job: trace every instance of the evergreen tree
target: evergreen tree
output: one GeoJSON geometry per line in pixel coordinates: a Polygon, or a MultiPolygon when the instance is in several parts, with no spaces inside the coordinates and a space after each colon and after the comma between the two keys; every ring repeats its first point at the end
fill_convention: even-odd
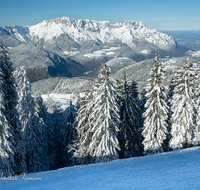
{"type": "Polygon", "coordinates": [[[119,150],[118,133],[120,120],[119,119],[119,110],[118,106],[116,89],[115,85],[116,81],[113,80],[110,76],[110,68],[104,64],[102,64],[102,67],[98,76],[95,82],[94,88],[88,93],[86,99],[87,103],[80,107],[78,114],[78,118],[79,120],[77,130],[79,141],[78,148],[79,146],[79,153],[89,159],[89,163],[93,163],[104,162],[112,160],[119,158],[118,151],[119,150]],[[90,113],[86,115],[86,114],[82,112],[90,113]]]}
{"type": "Polygon", "coordinates": [[[144,123],[144,118],[145,120],[143,113],[144,115],[144,113],[146,110],[145,105],[147,101],[148,98],[146,96],[147,92],[144,88],[140,94],[139,104],[140,116],[141,120],[140,118],[141,125],[141,129],[143,129],[144,123]]]}
{"type": "Polygon", "coordinates": [[[62,145],[62,139],[63,133],[62,135],[63,121],[64,123],[63,116],[63,111],[60,109],[56,107],[55,107],[53,113],[47,113],[48,115],[46,116],[48,116],[45,121],[46,121],[47,128],[48,150],[49,166],[50,170],[54,170],[65,166],[63,166],[62,150],[63,152],[62,145]]]}
{"type": "Polygon", "coordinates": [[[139,128],[140,126],[140,115],[138,105],[138,98],[137,83],[133,81],[131,86],[127,83],[126,79],[126,75],[124,71],[124,77],[122,81],[122,87],[120,90],[121,105],[120,110],[120,116],[121,122],[120,126],[119,139],[121,151],[121,157],[123,158],[127,158],[141,155],[142,151],[142,147],[141,145],[142,141],[141,136],[141,132],[139,128]]]}
{"type": "Polygon", "coordinates": [[[94,104],[93,110],[91,116],[92,120],[91,121],[92,130],[91,128],[92,136],[91,141],[89,145],[88,151],[90,155],[95,163],[100,162],[104,162],[120,158],[119,157],[118,152],[119,148],[118,135],[117,133],[119,129],[119,125],[120,121],[119,117],[119,110],[117,101],[116,82],[110,76],[111,72],[110,68],[106,65],[102,63],[102,67],[98,76],[95,82],[94,88],[94,92],[95,92],[93,96],[94,104]]]}
{"type": "Polygon", "coordinates": [[[41,96],[38,92],[35,99],[35,101],[37,108],[38,112],[38,116],[43,120],[46,126],[49,126],[50,122],[49,119],[50,121],[50,115],[47,110],[48,109],[46,105],[45,105],[41,96]]]}
{"type": "MultiPolygon", "coordinates": [[[[13,75],[13,71],[12,64],[9,59],[8,54],[5,49],[3,45],[0,42],[0,67],[2,75],[1,76],[2,81],[1,86],[1,91],[3,96],[1,97],[2,109],[2,117],[3,115],[2,121],[5,121],[11,129],[9,130],[15,139],[13,141],[15,149],[14,156],[15,164],[12,164],[13,166],[14,173],[17,174],[25,173],[27,172],[27,168],[25,160],[25,149],[24,140],[22,134],[22,128],[21,124],[19,120],[19,115],[16,108],[17,104],[18,97],[15,85],[15,81],[13,75]]],[[[13,160],[12,158],[9,159],[13,160]]]]}
{"type": "Polygon", "coordinates": [[[76,130],[76,139],[71,145],[71,151],[73,151],[73,155],[76,164],[89,164],[90,162],[90,156],[88,152],[87,152],[91,139],[91,118],[90,118],[92,111],[93,106],[94,108],[93,97],[93,93],[94,91],[92,87],[90,86],[91,87],[83,92],[84,96],[79,100],[77,108],[77,117],[74,126],[76,130]]]}
{"type": "Polygon", "coordinates": [[[129,82],[130,88],[130,95],[133,99],[134,97],[134,100],[138,106],[139,98],[139,94],[138,90],[137,81],[136,83],[133,79],[132,83],[129,82]]]}
{"type": "Polygon", "coordinates": [[[41,126],[42,136],[41,138],[43,143],[43,147],[45,147],[44,151],[44,155],[43,160],[44,158],[43,170],[45,171],[49,170],[50,167],[49,162],[49,147],[48,138],[49,140],[48,128],[50,124],[49,117],[50,114],[47,112],[47,108],[45,104],[44,105],[43,100],[41,96],[42,95],[37,94],[35,98],[36,107],[36,111],[43,125],[41,126]]]}
{"type": "Polygon", "coordinates": [[[70,100],[70,104],[68,108],[64,111],[63,116],[63,126],[61,134],[62,134],[62,141],[61,139],[62,145],[62,153],[63,167],[70,166],[74,165],[73,160],[72,158],[73,154],[72,152],[69,152],[69,148],[68,145],[72,143],[75,139],[75,133],[74,124],[76,117],[76,113],[75,108],[71,101],[70,100]]]}
{"type": "Polygon", "coordinates": [[[171,138],[171,122],[170,122],[172,114],[172,106],[171,102],[173,98],[174,90],[174,82],[173,77],[171,81],[171,82],[168,89],[169,89],[168,92],[166,102],[167,102],[168,110],[168,117],[166,121],[168,126],[167,128],[168,132],[167,137],[164,143],[165,143],[165,151],[168,151],[172,149],[169,147],[169,143],[171,138]]]}
{"type": "Polygon", "coordinates": [[[166,96],[165,91],[166,93],[167,88],[162,84],[164,76],[164,68],[163,64],[159,61],[159,55],[155,55],[154,60],[154,64],[152,69],[150,73],[150,77],[148,87],[148,94],[147,92],[146,96],[148,99],[145,105],[146,109],[147,108],[144,114],[145,119],[144,122],[144,129],[142,133],[144,137],[143,146],[144,144],[144,153],[150,154],[155,153],[163,152],[163,142],[166,138],[167,130],[167,123],[166,123],[168,111],[168,107],[165,101],[167,97],[166,96]]]}
{"type": "MultiPolygon", "coordinates": [[[[144,96],[147,94],[143,94],[144,93],[142,90],[141,94],[145,97],[141,97],[144,99],[139,99],[139,95],[137,83],[138,82],[132,81],[133,82],[128,84],[130,84],[130,94],[131,98],[135,101],[134,102],[137,106],[136,110],[137,110],[139,121],[139,125],[138,129],[140,132],[141,134],[142,130],[143,122],[143,117],[142,117],[144,110],[145,110],[144,105],[146,102],[147,98],[144,96]]],[[[142,142],[141,143],[141,147],[143,147],[142,142]]],[[[142,137],[140,134],[141,138],[142,140],[142,137]]]]}
{"type": "Polygon", "coordinates": [[[55,164],[53,169],[63,168],[63,164],[62,151],[63,151],[62,146],[62,137],[63,119],[63,114],[61,110],[60,109],[56,109],[52,116],[54,120],[52,124],[53,129],[52,140],[53,147],[52,148],[52,155],[54,160],[52,160],[54,164],[55,164]]]}
{"type": "Polygon", "coordinates": [[[45,126],[42,120],[39,118],[38,113],[37,107],[33,98],[31,95],[31,86],[29,78],[28,78],[25,70],[23,66],[19,67],[18,67],[14,73],[14,76],[16,80],[18,93],[19,97],[19,103],[17,106],[20,116],[20,120],[22,124],[22,130],[26,144],[25,142],[26,150],[26,159],[28,172],[37,172],[46,170],[48,161],[47,162],[46,148],[48,151],[45,134],[45,126]]]}
{"type": "Polygon", "coordinates": [[[174,79],[174,91],[173,98],[171,102],[172,108],[172,114],[170,122],[171,122],[171,135],[172,137],[170,141],[170,147],[174,149],[182,148],[191,146],[192,144],[194,130],[195,120],[195,107],[194,96],[195,78],[195,74],[191,64],[188,61],[188,59],[185,59],[183,65],[176,71],[174,79]]]}
{"type": "Polygon", "coordinates": [[[200,66],[198,63],[195,68],[196,79],[195,88],[195,94],[194,98],[196,105],[195,103],[196,114],[196,118],[195,116],[196,122],[196,123],[194,131],[194,136],[195,138],[193,140],[193,144],[196,145],[200,145],[200,90],[199,86],[200,82],[200,66]]]}
{"type": "MultiPolygon", "coordinates": [[[[3,112],[2,111],[3,107],[2,102],[5,98],[2,96],[4,95],[2,91],[3,75],[2,71],[1,73],[0,71],[0,101],[1,99],[0,106],[1,106],[0,111],[0,174],[4,176],[7,176],[14,175],[15,172],[14,169],[15,164],[14,155],[15,150],[14,145],[15,145],[13,135],[13,131],[11,131],[12,128],[8,123],[3,112]]],[[[5,64],[1,61],[0,59],[0,64],[5,64]]]]}
{"type": "Polygon", "coordinates": [[[8,123],[6,120],[6,119],[1,110],[0,111],[0,174],[4,176],[8,176],[13,175],[15,174],[14,167],[15,167],[14,152],[15,152],[13,135],[11,129],[12,128],[8,123]]]}
{"type": "MultiPolygon", "coordinates": [[[[48,108],[47,107],[43,102],[43,100],[41,96],[39,95],[37,95],[36,99],[36,103],[39,111],[38,113],[39,117],[43,120],[46,126],[46,132],[48,148],[47,152],[49,164],[49,168],[50,170],[59,169],[57,168],[61,167],[61,162],[60,164],[61,159],[57,160],[59,153],[60,155],[61,150],[58,144],[59,144],[59,142],[61,147],[61,141],[60,124],[58,123],[62,122],[61,119],[62,119],[60,111],[55,108],[54,109],[54,113],[53,110],[49,110],[51,113],[48,112],[48,108]]],[[[50,101],[53,101],[51,98],[50,101]]],[[[52,107],[52,105],[49,106],[52,107]]]]}

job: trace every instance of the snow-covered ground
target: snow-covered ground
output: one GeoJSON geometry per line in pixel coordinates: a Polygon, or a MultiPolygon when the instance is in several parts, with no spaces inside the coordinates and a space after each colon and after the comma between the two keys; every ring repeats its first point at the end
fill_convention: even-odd
{"type": "Polygon", "coordinates": [[[190,54],[190,55],[196,57],[200,57],[200,51],[195,51],[190,54]]]}
{"type": "Polygon", "coordinates": [[[108,55],[112,55],[116,53],[112,51],[114,51],[118,49],[120,49],[120,47],[111,47],[107,49],[103,49],[96,51],[92,52],[94,53],[89,54],[85,54],[82,56],[90,58],[103,56],[104,54],[108,55]]]}
{"type": "MultiPolygon", "coordinates": [[[[43,99],[44,103],[49,101],[51,99],[56,102],[60,103],[61,104],[61,108],[64,110],[70,105],[70,101],[72,101],[72,104],[75,105],[78,99],[78,97],[76,95],[72,94],[60,94],[52,93],[50,94],[45,94],[41,95],[42,99],[43,99]]],[[[80,96],[82,95],[81,93],[80,96]]]]}
{"type": "Polygon", "coordinates": [[[150,50],[149,50],[143,49],[145,50],[140,51],[140,53],[145,54],[149,54],[150,52],[150,50]]]}
{"type": "Polygon", "coordinates": [[[72,56],[77,54],[81,52],[79,51],[73,51],[75,52],[72,51],[68,52],[70,51],[66,51],[62,52],[66,55],[68,55],[72,56]]]}
{"type": "Polygon", "coordinates": [[[0,190],[20,190],[24,189],[29,190],[38,190],[42,189],[53,190],[100,190],[98,189],[107,190],[173,190],[196,190],[200,189],[200,147],[195,147],[175,152],[171,152],[142,157],[139,157],[121,160],[117,160],[110,162],[97,164],[85,165],[63,168],[58,170],[38,173],[30,174],[24,176],[18,176],[12,180],[9,178],[0,178],[0,190]]]}
{"type": "Polygon", "coordinates": [[[178,65],[175,65],[178,59],[179,58],[173,58],[169,59],[169,60],[164,62],[165,68],[166,70],[169,69],[173,70],[178,67],[176,66],[178,65]]]}

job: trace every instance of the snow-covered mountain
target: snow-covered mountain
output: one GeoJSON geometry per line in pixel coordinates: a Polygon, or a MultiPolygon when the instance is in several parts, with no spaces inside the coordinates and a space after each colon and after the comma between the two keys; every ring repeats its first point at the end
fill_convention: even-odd
{"type": "MultiPolygon", "coordinates": [[[[110,22],[106,21],[82,20],[71,19],[68,17],[63,17],[52,20],[46,20],[36,25],[28,27],[10,26],[2,26],[0,29],[1,33],[8,35],[9,34],[16,39],[22,42],[33,41],[38,43],[42,41],[43,43],[48,41],[51,42],[56,38],[58,38],[63,35],[72,40],[76,43],[82,45],[88,41],[93,41],[97,43],[111,43],[117,41],[127,45],[128,46],[133,49],[137,48],[138,44],[135,41],[145,41],[161,49],[166,50],[172,49],[176,47],[176,43],[171,36],[161,33],[155,30],[148,29],[142,22],[124,21],[120,21],[115,24],[111,24],[110,22]]],[[[145,51],[142,48],[142,53],[146,53],[149,51],[145,51]]]]}
{"type": "Polygon", "coordinates": [[[179,46],[171,36],[159,32],[155,30],[149,29],[141,22],[125,21],[120,21],[115,24],[106,21],[82,20],[71,19],[67,17],[63,17],[52,20],[46,20],[36,25],[23,27],[19,26],[0,26],[0,40],[9,50],[11,60],[14,64],[14,66],[23,65],[27,68],[34,68],[38,66],[47,68],[46,76],[68,76],[73,77],[87,74],[89,72],[90,76],[94,75],[96,70],[102,62],[105,62],[117,57],[126,57],[136,61],[140,61],[153,56],[156,52],[160,52],[161,55],[178,55],[183,53],[187,50],[179,46]]]}
{"type": "Polygon", "coordinates": [[[104,163],[87,165],[83,165],[59,169],[58,170],[36,173],[29,174],[21,176],[6,178],[0,176],[0,190],[22,190],[26,189],[33,190],[40,190],[45,189],[52,190],[56,189],[60,190],[64,190],[68,189],[73,190],[81,189],[86,190],[119,190],[123,189],[132,190],[175,190],[198,190],[200,186],[200,165],[199,161],[200,151],[200,147],[194,147],[183,150],[152,155],[148,156],[131,158],[104,163]]]}
{"type": "MultiPolygon", "coordinates": [[[[134,49],[138,45],[133,42],[135,41],[142,41],[144,40],[164,50],[172,49],[172,48],[176,47],[176,43],[171,36],[161,33],[155,30],[151,30],[145,27],[142,22],[124,21],[117,22],[116,24],[111,24],[110,22],[106,21],[82,20],[71,19],[67,17],[62,17],[64,18],[60,18],[52,20],[46,20],[36,25],[29,27],[29,34],[31,39],[38,41],[44,39],[44,41],[50,41],[64,34],[73,39],[77,43],[82,45],[85,41],[93,41],[97,43],[111,43],[114,41],[118,41],[125,44],[134,49]]],[[[25,39],[26,39],[26,35],[24,35],[25,39]]]]}

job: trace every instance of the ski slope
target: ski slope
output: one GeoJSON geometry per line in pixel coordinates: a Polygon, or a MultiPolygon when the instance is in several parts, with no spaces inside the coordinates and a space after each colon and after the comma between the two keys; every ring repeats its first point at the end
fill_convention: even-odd
{"type": "Polygon", "coordinates": [[[0,178],[0,190],[43,190],[65,190],[106,190],[168,190],[189,190],[196,190],[200,189],[200,146],[179,151],[134,158],[120,160],[116,160],[111,162],[96,164],[77,166],[59,169],[59,170],[37,173],[25,175],[23,181],[21,175],[12,180],[9,178],[0,178]],[[41,178],[41,180],[34,180],[34,178],[41,178]]]}

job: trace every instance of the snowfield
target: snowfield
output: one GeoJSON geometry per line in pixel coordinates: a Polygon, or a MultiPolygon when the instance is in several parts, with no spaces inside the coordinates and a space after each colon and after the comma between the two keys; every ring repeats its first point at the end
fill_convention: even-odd
{"type": "Polygon", "coordinates": [[[82,56],[90,58],[103,56],[104,54],[109,55],[114,55],[115,53],[116,52],[112,52],[112,51],[120,49],[120,47],[111,47],[108,49],[103,49],[96,51],[92,52],[94,53],[89,54],[85,54],[82,56]]]}
{"type": "Polygon", "coordinates": [[[145,49],[139,52],[140,53],[145,54],[149,54],[150,52],[150,50],[147,50],[145,49]]]}
{"type": "Polygon", "coordinates": [[[29,190],[39,190],[43,189],[54,190],[96,190],[100,189],[105,190],[138,190],[168,190],[184,190],[182,189],[191,190],[196,190],[200,189],[200,146],[183,150],[154,155],[121,160],[117,160],[110,162],[97,164],[85,165],[63,168],[58,170],[25,175],[22,181],[23,176],[18,176],[12,180],[9,178],[0,178],[0,190],[20,190],[24,189],[29,190]]]}
{"type": "Polygon", "coordinates": [[[189,55],[196,57],[200,57],[200,51],[195,51],[197,52],[193,52],[189,55]]]}
{"type": "MultiPolygon", "coordinates": [[[[72,93],[73,94],[58,94],[52,93],[50,94],[45,94],[41,95],[42,98],[44,102],[48,102],[51,99],[56,102],[61,104],[61,109],[64,110],[70,105],[70,101],[72,101],[72,104],[75,105],[78,99],[79,98],[72,93]]],[[[81,93],[80,96],[82,95],[81,93]]]]}

